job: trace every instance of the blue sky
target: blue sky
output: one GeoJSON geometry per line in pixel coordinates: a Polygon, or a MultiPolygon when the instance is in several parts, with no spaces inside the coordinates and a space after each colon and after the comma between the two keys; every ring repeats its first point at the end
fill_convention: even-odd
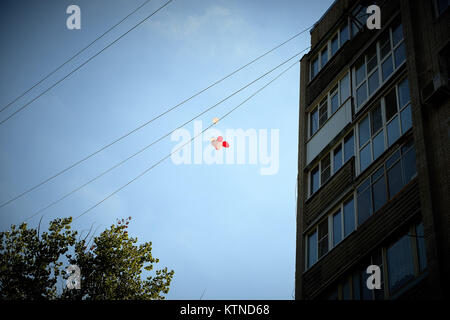
{"type": "MultiPolygon", "coordinates": [[[[175,0],[155,16],[134,30],[84,67],[0,127],[0,202],[4,202],[178,103],[317,21],[333,1],[175,0]]],[[[122,217],[133,216],[129,232],[141,242],[152,241],[154,255],[160,259],[160,264],[176,271],[167,299],[199,299],[204,291],[203,299],[292,299],[295,267],[295,219],[298,125],[299,69],[298,65],[216,126],[220,129],[280,129],[280,171],[275,175],[260,175],[260,165],[175,165],[169,159],[129,186],[73,223],[77,230],[88,229],[93,223],[99,232],[122,217]]],[[[144,0],[109,0],[39,1],[10,0],[1,2],[0,19],[0,106],[5,105],[138,6],[144,0]],[[81,30],[67,30],[66,25],[66,9],[71,3],[81,7],[81,30]]],[[[98,155],[16,201],[0,209],[0,229],[5,230],[12,224],[19,224],[33,213],[165,134],[309,45],[309,32],[298,38],[227,80],[98,155]]],[[[114,171],[46,211],[43,220],[44,224],[57,217],[76,216],[172,151],[176,143],[167,138],[114,171]]],[[[41,85],[0,114],[2,120],[164,3],[154,0],[41,85]]],[[[267,77],[200,118],[205,128],[215,116],[226,113],[265,83],[267,77]]],[[[38,216],[29,222],[35,227],[39,220],[38,216]]],[[[185,127],[193,134],[193,123],[185,127]]]]}

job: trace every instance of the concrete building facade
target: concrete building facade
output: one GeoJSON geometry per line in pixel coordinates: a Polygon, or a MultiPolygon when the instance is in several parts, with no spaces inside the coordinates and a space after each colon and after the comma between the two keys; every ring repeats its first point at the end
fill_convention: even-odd
{"type": "Polygon", "coordinates": [[[296,299],[331,299],[350,300],[383,299],[437,299],[449,296],[450,244],[450,112],[449,91],[450,19],[449,0],[336,0],[311,31],[311,50],[301,60],[297,224],[296,282],[296,299]],[[369,15],[366,8],[376,4],[381,10],[381,28],[370,30],[366,24],[369,15]],[[369,289],[366,282],[370,275],[366,272],[369,265],[379,266],[381,289],[369,289]]]}

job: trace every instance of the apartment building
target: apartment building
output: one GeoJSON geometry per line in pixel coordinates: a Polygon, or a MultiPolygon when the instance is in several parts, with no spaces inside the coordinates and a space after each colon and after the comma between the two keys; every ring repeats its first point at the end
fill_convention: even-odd
{"type": "Polygon", "coordinates": [[[385,299],[438,299],[449,295],[450,249],[450,109],[449,94],[450,18],[449,1],[445,0],[336,0],[311,31],[311,50],[301,60],[297,224],[296,282],[296,299],[380,300],[385,299]],[[381,29],[367,28],[367,6],[376,5],[381,9],[381,29]],[[369,265],[379,266],[381,273],[381,289],[369,289],[366,282],[369,275],[366,270],[369,265]]]}

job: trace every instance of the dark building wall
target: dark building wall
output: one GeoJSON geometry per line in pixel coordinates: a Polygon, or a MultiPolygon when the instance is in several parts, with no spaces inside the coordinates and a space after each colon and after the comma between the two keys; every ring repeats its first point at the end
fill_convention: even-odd
{"type": "MultiPolygon", "coordinates": [[[[421,93],[424,88],[441,69],[439,54],[449,42],[450,26],[450,13],[448,9],[441,17],[436,17],[433,1],[414,1],[402,0],[402,16],[405,27],[405,33],[409,35],[406,40],[408,55],[408,71],[410,75],[411,91],[413,103],[414,136],[417,150],[420,194],[422,205],[422,210],[430,272],[433,283],[441,282],[444,295],[449,296],[448,288],[450,284],[448,272],[450,268],[450,190],[450,140],[449,133],[450,113],[449,98],[444,95],[433,103],[424,103],[421,93]]],[[[436,284],[436,291],[440,290],[436,284]]]]}
{"type": "MultiPolygon", "coordinates": [[[[306,168],[307,116],[306,110],[344,68],[348,68],[383,31],[366,31],[359,34],[337,52],[313,80],[309,82],[310,60],[344,19],[346,15],[359,1],[344,0],[335,2],[311,33],[312,51],[301,60],[300,85],[299,142],[296,277],[296,299],[314,299],[324,293],[331,284],[363,259],[364,254],[382,244],[399,229],[418,219],[424,222],[428,267],[427,275],[399,297],[404,299],[439,298],[449,294],[450,242],[450,102],[447,94],[441,94],[431,103],[424,103],[421,93],[425,86],[430,83],[438,70],[449,70],[442,57],[449,54],[450,9],[436,19],[434,3],[429,0],[401,0],[387,1],[382,8],[382,29],[397,16],[401,17],[407,51],[407,64],[397,77],[407,72],[410,84],[414,128],[398,144],[410,137],[414,137],[417,159],[417,177],[363,225],[305,272],[305,231],[327,213],[327,209],[340,200],[370,173],[371,169],[354,179],[354,160],[348,162],[308,200],[308,177],[306,168]]],[[[375,168],[387,155],[381,157],[370,166],[375,168]]],[[[366,111],[362,110],[353,116],[354,121],[366,111]]],[[[383,87],[392,85],[387,83],[383,87]]]]}

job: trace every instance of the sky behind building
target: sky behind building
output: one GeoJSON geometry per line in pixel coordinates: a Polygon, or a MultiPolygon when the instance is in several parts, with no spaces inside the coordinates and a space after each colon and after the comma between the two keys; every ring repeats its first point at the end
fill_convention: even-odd
{"type": "MultiPolygon", "coordinates": [[[[173,106],[316,22],[333,1],[301,1],[175,0],[156,15],[131,32],[56,87],[0,126],[0,202],[6,201],[173,106]]],[[[100,232],[121,217],[133,216],[129,232],[141,242],[152,241],[154,255],[160,259],[160,265],[176,270],[168,299],[217,299],[292,299],[294,286],[299,70],[298,65],[217,125],[223,133],[228,129],[280,129],[279,172],[274,175],[260,175],[261,164],[231,165],[176,165],[169,159],[132,184],[73,223],[77,230],[89,229],[92,223],[100,232]]],[[[0,42],[1,46],[0,105],[4,106],[141,4],[143,0],[87,1],[15,1],[2,1],[0,13],[0,42]],[[75,3],[81,8],[81,30],[68,30],[66,8],[75,3]]],[[[35,212],[140,149],[258,77],[309,45],[309,31],[301,36],[215,87],[103,152],[27,195],[0,209],[0,229],[5,230],[12,224],[18,224],[35,212]]],[[[176,143],[167,138],[112,172],[46,211],[43,220],[44,224],[57,217],[76,216],[171,152],[176,143]]],[[[0,115],[0,121],[104,47],[165,2],[154,0],[0,115]]],[[[201,117],[204,127],[210,125],[213,118],[229,111],[272,78],[276,72],[201,117]]],[[[35,227],[41,216],[36,216],[29,223],[35,227]]],[[[185,127],[193,134],[193,123],[185,127]]]]}

